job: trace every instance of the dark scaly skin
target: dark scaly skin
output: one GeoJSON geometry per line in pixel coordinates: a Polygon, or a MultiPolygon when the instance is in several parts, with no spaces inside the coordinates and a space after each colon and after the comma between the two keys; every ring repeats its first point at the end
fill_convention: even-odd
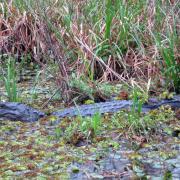
{"type": "MultiPolygon", "coordinates": [[[[98,103],[87,105],[76,106],[68,108],[52,113],[52,115],[59,117],[57,118],[70,117],[77,116],[79,115],[84,117],[85,116],[91,116],[98,112],[98,113],[102,114],[107,113],[112,113],[117,112],[122,109],[126,109],[131,107],[133,103],[132,101],[128,100],[113,100],[113,101],[98,103]]],[[[175,96],[173,99],[169,100],[163,100],[159,101],[156,99],[151,99],[149,103],[143,105],[142,111],[144,112],[148,112],[150,110],[155,109],[163,105],[169,105],[175,108],[180,108],[180,96],[175,96]]]]}
{"type": "MultiPolygon", "coordinates": [[[[117,112],[122,109],[126,109],[131,107],[133,103],[132,101],[128,100],[113,100],[113,101],[97,103],[93,104],[87,105],[76,106],[57,111],[58,112],[53,112],[51,115],[57,116],[58,120],[59,119],[66,117],[71,117],[80,115],[81,116],[91,116],[98,112],[98,113],[102,114],[107,113],[113,113],[117,112]]],[[[21,103],[11,102],[0,102],[0,120],[3,119],[18,121],[29,122],[37,121],[39,119],[45,116],[45,113],[37,110],[26,105],[21,103]]],[[[170,100],[164,100],[158,101],[155,99],[151,99],[148,104],[144,104],[142,108],[142,112],[146,112],[150,110],[155,109],[161,106],[162,105],[169,105],[175,108],[180,108],[180,96],[177,96],[170,100]]]]}

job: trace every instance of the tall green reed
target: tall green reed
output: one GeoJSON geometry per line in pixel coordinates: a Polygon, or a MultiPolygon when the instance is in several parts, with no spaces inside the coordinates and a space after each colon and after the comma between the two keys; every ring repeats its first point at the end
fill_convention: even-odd
{"type": "Polygon", "coordinates": [[[178,37],[176,33],[170,33],[170,30],[167,34],[166,38],[164,41],[162,38],[163,35],[159,34],[156,37],[156,43],[162,57],[164,66],[162,66],[161,70],[164,75],[165,75],[166,79],[166,85],[169,86],[173,85],[174,86],[174,90],[178,93],[180,92],[180,66],[178,62],[177,58],[175,54],[175,51],[177,43],[178,37]]]}
{"type": "Polygon", "coordinates": [[[8,58],[7,67],[7,74],[3,76],[4,83],[6,92],[7,93],[8,101],[14,102],[18,102],[19,100],[17,88],[16,72],[15,65],[15,59],[11,57],[8,58]]]}
{"type": "Polygon", "coordinates": [[[109,0],[106,0],[106,24],[105,35],[105,39],[109,39],[111,34],[111,25],[113,18],[114,14],[114,10],[113,1],[109,0]]]}

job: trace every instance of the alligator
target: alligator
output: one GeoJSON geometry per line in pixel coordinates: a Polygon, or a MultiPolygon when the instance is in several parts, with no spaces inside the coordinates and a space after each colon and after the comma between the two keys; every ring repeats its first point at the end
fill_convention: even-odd
{"type": "MultiPolygon", "coordinates": [[[[76,106],[57,111],[58,112],[54,112],[51,114],[59,118],[70,117],[77,116],[79,115],[83,117],[87,116],[91,116],[98,112],[98,113],[102,114],[107,113],[113,113],[117,112],[122,109],[126,109],[131,107],[133,105],[133,101],[129,100],[112,100],[114,101],[110,101],[85,105],[76,106]]],[[[173,99],[169,99],[159,100],[156,98],[150,98],[148,102],[142,106],[142,112],[147,112],[151,110],[156,109],[163,105],[169,105],[174,108],[180,108],[180,96],[174,96],[173,99]]]]}
{"type": "MultiPolygon", "coordinates": [[[[102,114],[107,113],[113,113],[117,112],[122,109],[126,109],[130,108],[133,104],[133,101],[129,100],[113,100],[111,101],[97,103],[86,105],[75,106],[73,107],[67,108],[51,113],[50,115],[56,116],[59,120],[65,117],[70,117],[77,116],[79,115],[83,117],[86,116],[91,116],[98,112],[98,113],[102,114]]],[[[0,102],[0,120],[2,119],[6,119],[10,120],[28,122],[32,122],[36,121],[45,116],[46,116],[44,112],[39,111],[33,108],[21,103],[11,102],[0,102]]],[[[173,99],[167,100],[158,100],[155,98],[151,98],[148,103],[144,104],[142,107],[142,112],[147,112],[150,110],[155,109],[163,105],[169,105],[173,107],[174,108],[180,108],[180,96],[174,96],[173,99]]]]}

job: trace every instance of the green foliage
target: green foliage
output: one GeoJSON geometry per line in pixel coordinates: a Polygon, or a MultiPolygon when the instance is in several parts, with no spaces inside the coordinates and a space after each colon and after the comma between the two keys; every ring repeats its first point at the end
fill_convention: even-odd
{"type": "Polygon", "coordinates": [[[102,118],[100,114],[99,113],[95,113],[92,117],[84,117],[84,118],[79,115],[79,116],[72,121],[66,129],[63,136],[64,136],[64,139],[68,142],[72,142],[75,137],[74,136],[78,134],[82,134],[86,139],[90,139],[96,136],[100,131],[102,124],[102,118]]]}
{"type": "Polygon", "coordinates": [[[61,128],[57,127],[56,129],[55,127],[55,135],[57,139],[61,137],[62,133],[62,132],[61,128]]]}
{"type": "Polygon", "coordinates": [[[163,93],[159,95],[159,99],[172,99],[174,95],[174,93],[172,91],[170,94],[170,92],[166,90],[167,91],[161,92],[163,93]]]}
{"type": "Polygon", "coordinates": [[[85,94],[89,96],[93,101],[94,98],[93,97],[94,89],[89,87],[88,80],[83,76],[82,76],[79,78],[76,77],[76,74],[72,74],[72,78],[70,82],[70,87],[78,89],[80,92],[85,94]]]}
{"type": "Polygon", "coordinates": [[[76,133],[80,130],[78,129],[79,125],[79,122],[77,121],[72,121],[69,125],[65,130],[64,135],[63,135],[66,142],[71,142],[75,133],[76,133]]]}
{"type": "Polygon", "coordinates": [[[83,134],[88,134],[89,131],[92,130],[94,134],[97,134],[101,126],[101,117],[100,113],[96,112],[98,113],[95,113],[92,117],[88,117],[82,118],[81,116],[80,120],[81,118],[80,123],[80,128],[81,132],[85,133],[83,134]]]}
{"type": "MultiPolygon", "coordinates": [[[[157,32],[153,34],[154,40],[155,38],[156,47],[158,48],[162,58],[162,62],[163,66],[161,68],[162,73],[165,75],[166,79],[166,83],[167,87],[171,87],[172,85],[174,86],[174,90],[178,93],[180,92],[180,66],[178,60],[178,56],[177,52],[179,47],[179,39],[177,27],[178,21],[174,11],[171,9],[170,9],[169,13],[170,17],[171,15],[172,21],[170,24],[168,17],[166,17],[165,22],[165,32],[157,32]]],[[[160,10],[162,11],[164,16],[165,16],[166,12],[165,10],[160,10]]]]}
{"type": "Polygon", "coordinates": [[[135,89],[134,87],[133,92],[133,96],[132,94],[133,98],[133,104],[131,109],[132,113],[136,113],[136,111],[137,111],[139,115],[142,111],[142,106],[144,102],[144,100],[143,99],[139,99],[139,93],[138,89],[135,89]]]}
{"type": "Polygon", "coordinates": [[[148,94],[150,86],[151,80],[149,80],[147,84],[147,86],[145,90],[143,90],[140,86],[136,85],[133,82],[132,85],[133,87],[131,96],[132,98],[133,104],[131,110],[131,112],[136,114],[136,112],[140,115],[142,111],[142,108],[143,104],[147,102],[149,97],[148,94]]]}
{"type": "Polygon", "coordinates": [[[7,70],[6,75],[3,76],[3,80],[5,85],[6,94],[7,92],[8,101],[14,102],[18,102],[19,100],[17,88],[16,72],[15,61],[12,57],[11,57],[8,58],[7,66],[7,70]]]}
{"type": "Polygon", "coordinates": [[[157,124],[160,124],[158,123],[169,121],[173,119],[175,114],[174,113],[170,107],[161,106],[158,110],[153,110],[146,114],[142,113],[129,111],[123,110],[119,112],[112,116],[112,123],[114,126],[124,130],[128,130],[129,134],[145,135],[149,134],[152,130],[157,130],[157,124]]]}
{"type": "Polygon", "coordinates": [[[165,66],[162,70],[165,75],[167,79],[167,83],[171,83],[172,82],[176,91],[179,92],[180,86],[180,77],[179,79],[180,73],[180,67],[177,60],[175,59],[174,48],[174,40],[178,37],[173,37],[169,36],[168,42],[168,46],[164,47],[162,43],[161,44],[160,51],[162,55],[163,59],[165,63],[165,66]]]}
{"type": "MultiPolygon", "coordinates": [[[[107,82],[101,83],[94,81],[89,80],[89,79],[84,76],[82,76],[78,78],[75,73],[73,73],[69,84],[72,89],[74,88],[75,89],[81,94],[88,96],[90,98],[88,99],[87,103],[88,105],[88,101],[91,103],[95,102],[94,101],[94,95],[99,92],[106,97],[111,97],[113,93],[114,94],[118,95],[122,87],[122,85],[112,85],[107,82]],[[93,88],[92,86],[93,84],[93,88]]],[[[86,104],[86,101],[85,102],[86,104]]]]}
{"type": "Polygon", "coordinates": [[[163,180],[172,180],[173,179],[172,176],[172,172],[168,170],[169,171],[166,171],[164,175],[163,180]]]}
{"type": "Polygon", "coordinates": [[[105,35],[105,39],[109,39],[111,34],[111,24],[113,19],[114,13],[113,1],[109,0],[106,0],[106,26],[105,35]]]}

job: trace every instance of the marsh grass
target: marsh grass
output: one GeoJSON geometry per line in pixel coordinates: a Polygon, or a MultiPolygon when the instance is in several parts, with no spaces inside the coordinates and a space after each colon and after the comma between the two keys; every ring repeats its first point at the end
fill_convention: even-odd
{"type": "Polygon", "coordinates": [[[165,123],[171,122],[175,117],[175,114],[173,110],[168,106],[161,106],[159,109],[153,110],[145,114],[143,113],[139,114],[137,111],[135,112],[124,110],[122,110],[112,116],[111,122],[113,127],[119,128],[121,130],[125,133],[127,133],[129,137],[135,135],[141,136],[142,135],[148,138],[157,131],[161,126],[162,122],[165,123]]]}
{"type": "Polygon", "coordinates": [[[165,77],[167,84],[167,88],[173,87],[178,93],[179,85],[178,36],[178,28],[179,0],[171,2],[169,1],[132,1],[121,1],[117,0],[113,1],[108,0],[102,1],[101,0],[83,1],[78,0],[74,1],[70,0],[66,1],[58,0],[46,1],[37,1],[15,0],[8,4],[7,1],[1,1],[1,9],[3,22],[2,37],[4,44],[1,48],[2,50],[12,54],[17,53],[12,50],[19,49],[18,55],[29,53],[32,59],[39,63],[44,68],[48,69],[46,62],[40,61],[43,59],[55,62],[56,70],[52,74],[56,83],[62,94],[67,100],[71,99],[71,94],[72,90],[69,84],[71,77],[71,73],[76,73],[78,77],[84,76],[86,80],[101,82],[112,81],[129,84],[132,78],[142,86],[146,86],[150,77],[155,81],[165,77]],[[15,41],[9,41],[12,37],[15,41]],[[51,58],[48,52],[51,52],[51,58]]]}
{"type": "Polygon", "coordinates": [[[111,35],[112,21],[115,14],[114,4],[113,1],[109,0],[106,0],[106,12],[105,10],[106,14],[106,18],[105,16],[106,20],[105,22],[106,24],[105,35],[105,39],[109,39],[111,35]]]}
{"type": "Polygon", "coordinates": [[[91,130],[93,133],[93,135],[97,135],[100,129],[102,124],[101,125],[102,121],[102,118],[100,114],[101,113],[96,112],[98,113],[96,113],[91,117],[81,118],[80,128],[81,132],[82,132],[87,135],[88,135],[88,134],[91,130]]]}
{"type": "Polygon", "coordinates": [[[164,67],[162,67],[162,71],[166,78],[166,83],[167,87],[169,86],[173,86],[175,91],[178,93],[180,88],[180,66],[177,60],[175,59],[177,58],[175,54],[178,37],[176,33],[170,34],[172,33],[168,32],[165,42],[164,42],[158,38],[158,47],[162,56],[164,63],[164,67]]]}
{"type": "Polygon", "coordinates": [[[6,93],[7,93],[8,101],[14,102],[18,102],[20,100],[18,94],[17,85],[16,70],[15,63],[15,59],[10,57],[8,58],[7,67],[7,73],[6,71],[2,78],[4,82],[6,93]]]}

